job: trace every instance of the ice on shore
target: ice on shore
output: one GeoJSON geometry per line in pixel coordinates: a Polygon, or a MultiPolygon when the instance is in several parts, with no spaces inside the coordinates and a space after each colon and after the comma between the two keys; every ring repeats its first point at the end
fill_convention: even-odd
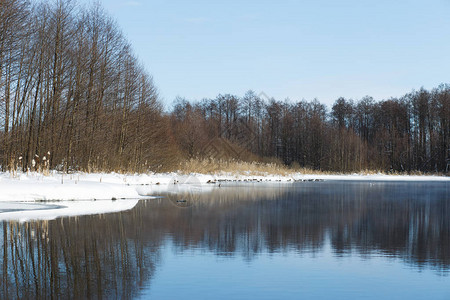
{"type": "Polygon", "coordinates": [[[50,220],[62,217],[102,214],[124,211],[132,209],[138,202],[138,199],[129,199],[125,200],[74,201],[64,201],[40,203],[20,202],[0,202],[0,221],[9,221],[11,220],[23,222],[31,220],[50,220]]]}
{"type": "Polygon", "coordinates": [[[202,191],[207,187],[212,187],[207,183],[219,183],[224,181],[233,182],[283,182],[288,183],[296,181],[321,180],[392,181],[450,181],[450,177],[440,176],[417,176],[395,175],[362,175],[358,174],[348,175],[327,175],[293,174],[287,176],[275,175],[236,175],[232,174],[212,175],[199,174],[181,175],[175,173],[155,174],[136,174],[132,175],[112,173],[107,174],[103,173],[87,174],[83,173],[71,174],[63,174],[54,172],[47,176],[37,173],[22,173],[13,175],[9,173],[0,173],[0,201],[32,201],[97,200],[137,199],[153,195],[160,191],[174,192],[187,186],[200,186],[202,191]]]}
{"type": "Polygon", "coordinates": [[[154,195],[162,193],[175,194],[206,192],[227,183],[280,183],[287,184],[299,181],[326,180],[381,181],[439,181],[450,182],[450,177],[440,176],[422,176],[366,175],[355,174],[351,175],[326,175],[292,174],[288,176],[270,175],[240,175],[232,174],[210,175],[201,174],[181,175],[176,173],[156,174],[138,174],[130,175],[111,173],[107,174],[103,173],[89,174],[82,173],[72,174],[63,174],[54,172],[47,176],[37,173],[21,174],[0,173],[0,221],[9,220],[18,220],[23,221],[39,219],[46,220],[66,216],[74,216],[125,211],[133,208],[140,199],[147,199],[154,195]]]}

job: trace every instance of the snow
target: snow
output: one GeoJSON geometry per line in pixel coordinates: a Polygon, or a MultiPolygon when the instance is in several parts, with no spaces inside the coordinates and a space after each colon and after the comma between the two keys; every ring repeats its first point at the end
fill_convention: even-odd
{"type": "Polygon", "coordinates": [[[85,180],[71,180],[61,175],[43,177],[34,174],[31,176],[22,175],[17,178],[10,178],[0,177],[0,201],[34,201],[71,200],[85,200],[92,199],[101,200],[108,200],[126,198],[139,198],[136,188],[125,184],[109,183],[96,182],[85,180]]]}
{"type": "Polygon", "coordinates": [[[396,175],[376,174],[366,175],[357,173],[349,175],[304,175],[298,174],[293,177],[297,180],[303,180],[316,179],[323,180],[356,181],[423,181],[435,181],[450,182],[450,177],[446,176],[420,175],[396,175]]]}
{"type": "Polygon", "coordinates": [[[65,174],[53,172],[47,176],[37,173],[0,173],[0,220],[11,220],[52,219],[64,216],[71,216],[115,212],[128,210],[134,207],[140,199],[147,199],[154,195],[164,192],[174,194],[187,192],[192,193],[207,192],[217,188],[221,182],[242,182],[291,183],[297,181],[326,180],[382,181],[435,181],[450,182],[450,177],[442,176],[417,176],[376,174],[370,175],[355,174],[349,175],[329,175],[293,174],[285,176],[267,174],[258,176],[226,173],[215,175],[198,174],[182,175],[175,173],[154,174],[131,174],[103,173],[85,174],[87,173],[65,174]]]}
{"type": "Polygon", "coordinates": [[[172,173],[157,174],[153,173],[147,174],[134,174],[100,173],[88,174],[84,173],[64,174],[54,172],[47,176],[37,173],[20,173],[14,176],[9,173],[0,173],[0,201],[52,201],[75,200],[95,200],[136,199],[150,196],[163,191],[173,192],[189,186],[199,186],[203,192],[206,187],[211,187],[208,182],[232,181],[245,182],[287,182],[313,180],[337,180],[392,181],[450,181],[450,177],[442,176],[423,176],[389,175],[378,174],[372,175],[362,175],[358,174],[348,175],[325,175],[295,174],[286,176],[276,175],[255,176],[249,175],[236,175],[232,174],[212,175],[199,174],[183,175],[172,173]]]}
{"type": "Polygon", "coordinates": [[[13,220],[23,222],[31,220],[51,220],[61,217],[65,217],[85,215],[92,215],[110,213],[124,211],[132,209],[139,201],[139,199],[129,199],[127,200],[118,200],[82,201],[65,201],[53,202],[42,204],[19,202],[0,202],[0,221],[8,221],[13,220]]]}

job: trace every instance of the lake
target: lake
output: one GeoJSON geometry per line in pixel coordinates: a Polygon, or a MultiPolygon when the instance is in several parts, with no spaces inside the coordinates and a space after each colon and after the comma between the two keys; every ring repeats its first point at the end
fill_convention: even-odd
{"type": "Polygon", "coordinates": [[[190,299],[450,299],[450,182],[382,182],[327,181],[321,182],[273,183],[226,183],[202,186],[188,186],[175,191],[173,187],[160,191],[161,198],[141,200],[130,211],[84,216],[61,217],[56,219],[24,222],[2,221],[0,241],[3,245],[0,274],[2,280],[0,298],[55,298],[190,299]]]}

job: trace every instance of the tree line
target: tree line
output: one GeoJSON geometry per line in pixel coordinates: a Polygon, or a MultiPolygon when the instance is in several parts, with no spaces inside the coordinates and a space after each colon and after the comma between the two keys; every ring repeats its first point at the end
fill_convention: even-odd
{"type": "Polygon", "coordinates": [[[200,157],[212,154],[206,150],[212,141],[226,139],[235,149],[244,147],[246,151],[231,151],[232,155],[239,154],[241,159],[268,158],[274,158],[285,164],[320,170],[347,172],[366,170],[377,170],[387,172],[444,172],[448,171],[450,118],[450,85],[442,85],[430,91],[423,89],[409,93],[399,98],[393,98],[377,102],[371,97],[367,96],[357,101],[341,98],[336,100],[330,110],[316,100],[310,101],[282,101],[261,97],[250,91],[241,97],[228,94],[195,102],[190,102],[183,98],[178,98],[171,113],[171,121],[176,140],[186,157],[200,157]]]}
{"type": "Polygon", "coordinates": [[[150,169],[158,170],[170,164],[171,157],[168,119],[163,113],[157,90],[150,75],[146,72],[135,56],[130,45],[119,29],[115,21],[105,13],[98,3],[86,8],[78,6],[74,1],[64,0],[33,2],[22,0],[0,0],[0,164],[3,170],[20,167],[24,169],[37,168],[36,164],[45,160],[50,168],[92,170],[131,170],[142,171],[150,169]]]}
{"type": "Polygon", "coordinates": [[[290,166],[344,172],[366,170],[444,172],[448,170],[449,146],[450,85],[442,85],[430,91],[419,89],[401,97],[376,102],[371,96],[356,100],[338,98],[330,109],[317,101],[282,101],[260,96],[250,91],[242,97],[228,94],[195,102],[177,97],[171,110],[164,111],[153,79],[139,62],[117,24],[97,3],[84,8],[69,0],[31,2],[24,0],[0,0],[0,169],[39,169],[39,162],[45,161],[45,166],[52,169],[94,171],[130,171],[134,172],[176,170],[182,161],[188,159],[235,159],[249,161],[276,161],[290,166]]]}

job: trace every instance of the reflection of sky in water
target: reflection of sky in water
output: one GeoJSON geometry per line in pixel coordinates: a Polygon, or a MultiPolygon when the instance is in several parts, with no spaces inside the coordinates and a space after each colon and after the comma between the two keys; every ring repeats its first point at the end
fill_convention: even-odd
{"type": "MultiPolygon", "coordinates": [[[[139,296],[153,296],[158,299],[250,299],[340,299],[357,298],[380,299],[450,299],[450,183],[308,182],[293,184],[225,184],[220,188],[210,185],[200,193],[193,193],[190,189],[180,190],[178,195],[166,190],[160,191],[168,197],[136,202],[120,201],[95,202],[104,211],[108,204],[132,205],[132,209],[109,214],[60,218],[56,220],[19,223],[13,222],[0,222],[5,251],[0,256],[2,286],[10,287],[0,291],[0,298],[6,298],[19,292],[23,298],[38,293],[43,299],[53,294],[79,298],[131,298],[139,296]]],[[[89,207],[81,203],[79,209],[89,207]]]]}
{"type": "Polygon", "coordinates": [[[404,266],[399,260],[375,255],[366,259],[356,255],[341,257],[335,255],[330,243],[326,243],[318,253],[300,253],[293,251],[281,253],[260,253],[255,260],[249,262],[241,257],[230,257],[218,256],[200,249],[193,249],[182,252],[177,251],[169,238],[163,246],[161,263],[156,269],[156,275],[150,287],[143,292],[142,298],[173,299],[180,297],[187,299],[200,299],[207,297],[215,299],[362,299],[447,299],[450,295],[450,278],[446,276],[438,276],[431,270],[418,271],[413,267],[404,266]]]}

